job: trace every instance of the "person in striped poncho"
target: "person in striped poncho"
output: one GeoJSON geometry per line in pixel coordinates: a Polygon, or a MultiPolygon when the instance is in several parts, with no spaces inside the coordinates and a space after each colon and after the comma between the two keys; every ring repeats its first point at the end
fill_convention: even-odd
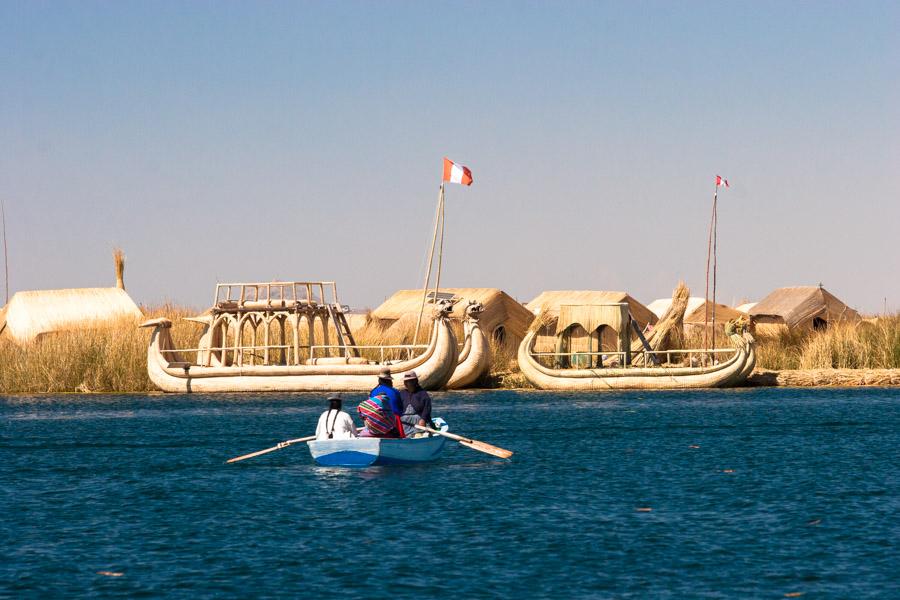
{"type": "Polygon", "coordinates": [[[394,438],[402,437],[397,430],[395,418],[386,395],[378,394],[367,399],[360,403],[357,410],[366,428],[359,433],[359,437],[371,437],[394,438]]]}

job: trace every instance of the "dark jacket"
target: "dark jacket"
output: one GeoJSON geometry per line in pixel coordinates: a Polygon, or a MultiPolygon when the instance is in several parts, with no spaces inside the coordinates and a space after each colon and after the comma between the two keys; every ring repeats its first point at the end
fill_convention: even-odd
{"type": "MultiPolygon", "coordinates": [[[[400,391],[404,415],[408,416],[413,414],[422,419],[429,425],[431,421],[432,403],[430,396],[425,390],[420,387],[411,393],[405,389],[400,391]]],[[[409,418],[404,418],[404,422],[410,422],[409,418]]]]}

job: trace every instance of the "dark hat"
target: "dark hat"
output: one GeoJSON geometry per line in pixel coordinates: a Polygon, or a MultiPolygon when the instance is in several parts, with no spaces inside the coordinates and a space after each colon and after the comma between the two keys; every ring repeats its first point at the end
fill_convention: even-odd
{"type": "Polygon", "coordinates": [[[419,378],[418,377],[415,371],[409,371],[404,374],[403,380],[404,378],[404,381],[412,380],[416,380],[419,378]]]}
{"type": "Polygon", "coordinates": [[[330,403],[337,402],[342,402],[342,397],[338,394],[331,394],[327,399],[330,403]]]}
{"type": "Polygon", "coordinates": [[[380,379],[384,379],[391,380],[392,378],[392,374],[389,368],[382,368],[379,372],[378,376],[380,379]]]}

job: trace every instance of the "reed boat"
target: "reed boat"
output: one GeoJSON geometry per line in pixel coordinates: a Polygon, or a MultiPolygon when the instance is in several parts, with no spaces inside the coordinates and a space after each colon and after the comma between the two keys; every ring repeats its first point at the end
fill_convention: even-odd
{"type": "Polygon", "coordinates": [[[464,389],[476,383],[490,368],[490,348],[487,338],[479,324],[479,316],[484,309],[482,304],[471,300],[466,309],[466,318],[464,322],[464,342],[457,361],[457,366],[452,376],[445,386],[449,389],[464,389]]]}
{"type": "Polygon", "coordinates": [[[725,332],[732,347],[727,349],[644,351],[633,353],[627,348],[621,352],[535,352],[534,347],[538,329],[532,329],[519,346],[517,357],[521,373],[538,389],[562,391],[592,391],[642,389],[678,389],[732,387],[743,384],[754,368],[756,359],[755,340],[749,332],[733,327],[725,332]],[[697,361],[705,363],[698,366],[669,365],[658,359],[685,355],[690,363],[697,361]],[[575,357],[588,361],[590,367],[559,368],[559,364],[575,357]],[[611,356],[624,366],[599,366],[603,358],[611,356]],[[632,366],[638,357],[642,358],[640,366],[632,366]],[[542,363],[542,361],[555,363],[553,367],[542,363]]]}
{"type": "Polygon", "coordinates": [[[147,321],[141,325],[152,329],[147,356],[148,376],[162,391],[182,393],[248,392],[367,391],[374,386],[381,368],[389,368],[398,388],[405,372],[415,370],[423,388],[429,390],[441,389],[450,380],[457,365],[457,340],[448,318],[449,306],[442,303],[435,305],[430,340],[423,345],[356,346],[344,315],[344,307],[338,302],[335,282],[274,282],[253,284],[218,284],[215,304],[205,315],[190,319],[204,325],[198,348],[176,349],[171,334],[172,321],[164,318],[147,321]],[[330,344],[330,332],[336,334],[336,344],[330,344]]]}
{"type": "MultiPolygon", "coordinates": [[[[434,461],[439,457],[446,443],[446,438],[440,435],[427,435],[422,437],[398,439],[364,437],[338,440],[315,440],[307,442],[311,454],[316,464],[323,466],[356,467],[415,464],[434,461]]],[[[433,420],[440,430],[446,432],[449,428],[443,419],[437,418],[433,420]]]]}

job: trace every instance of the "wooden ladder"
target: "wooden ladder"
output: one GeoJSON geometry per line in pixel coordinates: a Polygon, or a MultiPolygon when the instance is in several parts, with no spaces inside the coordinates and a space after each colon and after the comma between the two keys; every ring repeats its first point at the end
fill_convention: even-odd
{"type": "Polygon", "coordinates": [[[359,351],[356,347],[356,344],[345,316],[341,308],[337,305],[326,304],[327,310],[337,333],[339,343],[344,349],[346,356],[359,357],[359,351]]]}

